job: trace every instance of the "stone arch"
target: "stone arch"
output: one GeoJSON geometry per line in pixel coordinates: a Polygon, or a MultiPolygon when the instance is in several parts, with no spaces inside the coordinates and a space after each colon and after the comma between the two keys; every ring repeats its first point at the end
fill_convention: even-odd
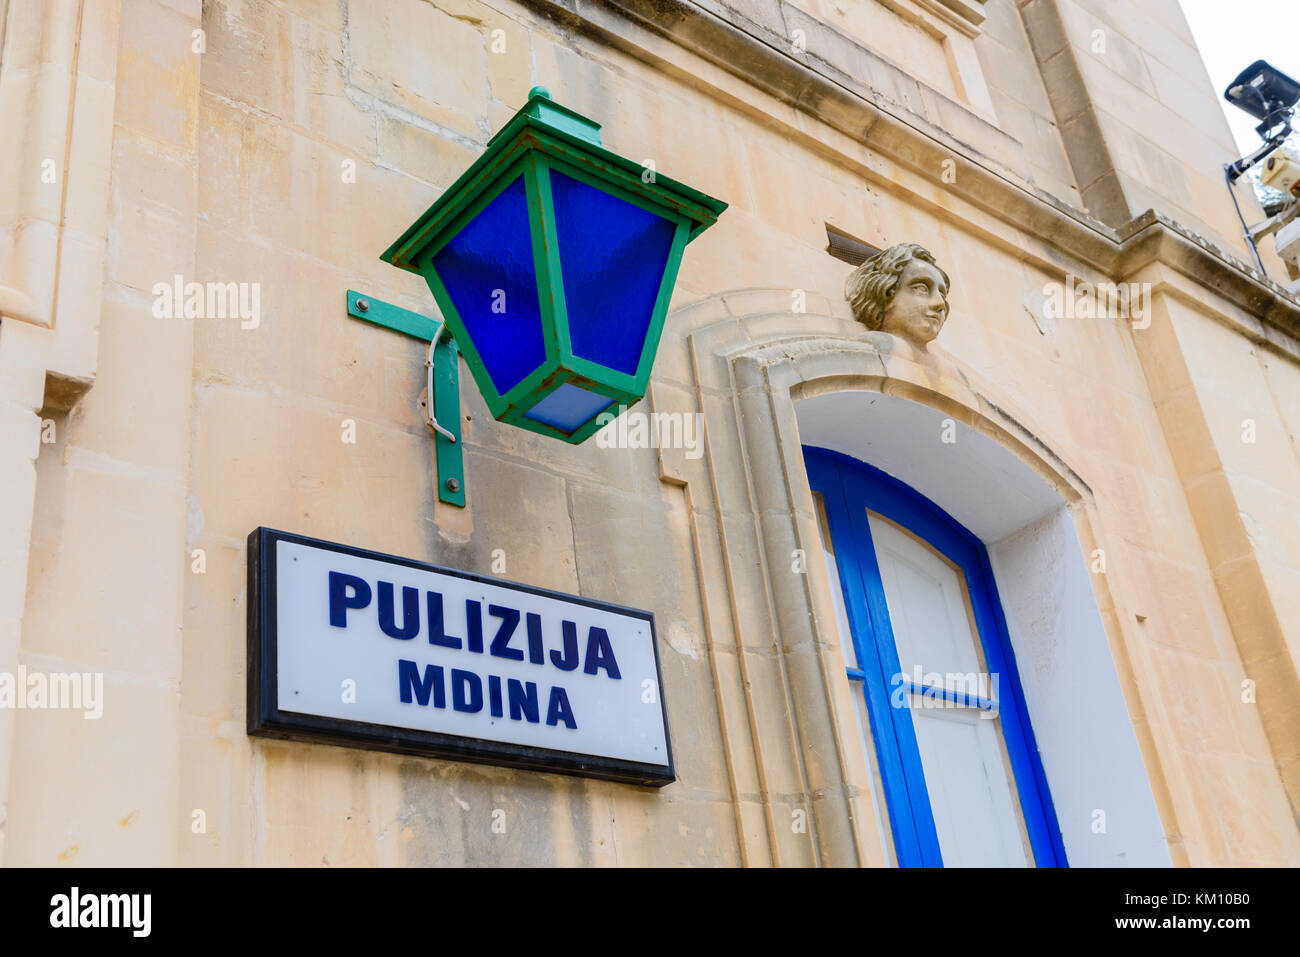
{"type": "MultiPolygon", "coordinates": [[[[745,701],[742,709],[719,690],[719,708],[747,718],[773,862],[883,864],[886,855],[870,824],[875,816],[868,773],[856,741],[845,732],[855,726],[830,603],[830,584],[818,557],[802,576],[789,574],[790,554],[819,555],[820,539],[801,453],[802,433],[816,419],[799,413],[836,396],[875,396],[892,408],[952,419],[961,435],[1015,462],[1039,493],[1052,495],[1059,509],[1043,508],[1044,529],[1009,529],[1054,538],[1056,553],[1074,547],[1073,590],[1085,590],[1094,616],[1088,641],[1094,666],[1102,655],[1112,666],[1105,703],[1113,738],[1127,732],[1125,765],[1142,779],[1128,789],[1140,823],[1111,844],[1115,862],[1168,863],[1173,816],[1138,692],[1127,643],[1112,608],[1108,582],[1079,578],[1077,564],[1097,547],[1095,509],[1088,483],[1034,430],[1031,418],[969,372],[936,353],[923,353],[888,335],[868,332],[832,308],[791,316],[788,291],[746,291],[722,295],[675,312],[668,322],[682,324],[695,398],[705,413],[710,507],[692,506],[697,521],[713,518],[720,550],[745,701]],[[781,833],[785,809],[803,797],[811,825],[805,847],[781,833]],[[769,713],[783,702],[788,709],[788,755],[769,713]],[[1117,707],[1124,728],[1115,725],[1117,707]]],[[[1047,773],[1053,790],[1079,787],[1059,762],[1047,773]]],[[[762,843],[741,823],[741,837],[755,857],[762,843]]],[[[651,397],[657,410],[674,385],[665,381],[651,397]]],[[[747,790],[729,761],[738,804],[747,790]]],[[[663,475],[690,481],[661,456],[663,475]]],[[[1022,561],[1033,552],[1033,540],[1009,557],[1022,561]]],[[[1079,796],[1064,809],[1078,814],[1079,796]]]]}

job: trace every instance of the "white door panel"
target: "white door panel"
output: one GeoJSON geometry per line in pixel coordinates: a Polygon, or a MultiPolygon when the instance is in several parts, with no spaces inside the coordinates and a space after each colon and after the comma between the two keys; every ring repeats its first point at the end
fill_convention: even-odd
{"type": "Polygon", "coordinates": [[[957,570],[928,546],[888,521],[868,512],[871,534],[874,541],[902,672],[910,676],[918,663],[923,672],[956,673],[973,673],[981,670],[980,658],[972,641],[972,624],[968,613],[965,584],[957,570]]]}
{"type": "MultiPolygon", "coordinates": [[[[996,712],[913,694],[908,699],[943,860],[947,866],[1026,866],[1032,862],[1001,738],[1001,722],[996,712]]],[[[995,697],[997,686],[986,676],[963,574],[932,548],[890,522],[867,513],[903,677],[915,680],[917,667],[922,675],[940,674],[945,686],[978,691],[981,697],[995,697]]]]}

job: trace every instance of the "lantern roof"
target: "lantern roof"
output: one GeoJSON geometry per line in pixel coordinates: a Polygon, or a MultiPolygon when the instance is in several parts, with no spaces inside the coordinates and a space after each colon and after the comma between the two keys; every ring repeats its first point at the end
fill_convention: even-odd
{"type": "Polygon", "coordinates": [[[549,92],[543,87],[534,87],[526,103],[505,126],[490,139],[484,153],[381,255],[382,260],[416,273],[415,259],[470,205],[525,153],[535,149],[583,170],[591,176],[678,213],[690,221],[688,242],[717,220],[728,204],[654,171],[648,177],[646,167],[606,149],[600,142],[600,124],[551,100],[549,92]]]}

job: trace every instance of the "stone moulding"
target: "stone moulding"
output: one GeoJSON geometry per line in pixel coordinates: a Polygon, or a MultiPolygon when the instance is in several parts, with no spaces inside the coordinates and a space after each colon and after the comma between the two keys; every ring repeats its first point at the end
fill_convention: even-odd
{"type": "MultiPolygon", "coordinates": [[[[731,20],[690,0],[527,0],[534,9],[568,27],[586,33],[662,71],[689,78],[696,86],[710,82],[664,52],[663,37],[687,54],[707,61],[903,166],[920,179],[1042,245],[1041,251],[1021,241],[1020,256],[1048,273],[1094,269],[1117,283],[1153,259],[1167,262],[1212,295],[1257,318],[1262,327],[1227,319],[1239,332],[1300,361],[1300,300],[1241,260],[1161,213],[1150,209],[1118,228],[1108,226],[1025,182],[1006,165],[814,57],[795,58],[784,41],[774,46],[771,31],[738,16],[731,20]],[[957,162],[955,182],[941,181],[944,159],[957,162]]],[[[883,180],[878,171],[863,167],[864,177],[885,183],[917,205],[932,206],[934,201],[896,180],[883,180]]],[[[977,120],[991,143],[1010,138],[982,120],[977,120]]],[[[715,87],[719,99],[734,102],[734,97],[715,87]]],[[[948,208],[945,213],[961,222],[961,212],[948,208]]],[[[856,158],[840,155],[840,161],[857,166],[856,158]]],[[[807,131],[792,130],[793,135],[806,139],[807,131]]]]}

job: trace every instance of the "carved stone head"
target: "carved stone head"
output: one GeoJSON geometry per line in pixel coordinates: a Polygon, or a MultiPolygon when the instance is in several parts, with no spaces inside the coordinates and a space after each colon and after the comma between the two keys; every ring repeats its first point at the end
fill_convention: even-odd
{"type": "Polygon", "coordinates": [[[852,273],[846,284],[846,295],[856,319],[873,331],[883,331],[906,339],[922,349],[938,335],[948,315],[949,279],[930,252],[916,243],[899,243],[884,250],[865,262],[852,273]]]}

